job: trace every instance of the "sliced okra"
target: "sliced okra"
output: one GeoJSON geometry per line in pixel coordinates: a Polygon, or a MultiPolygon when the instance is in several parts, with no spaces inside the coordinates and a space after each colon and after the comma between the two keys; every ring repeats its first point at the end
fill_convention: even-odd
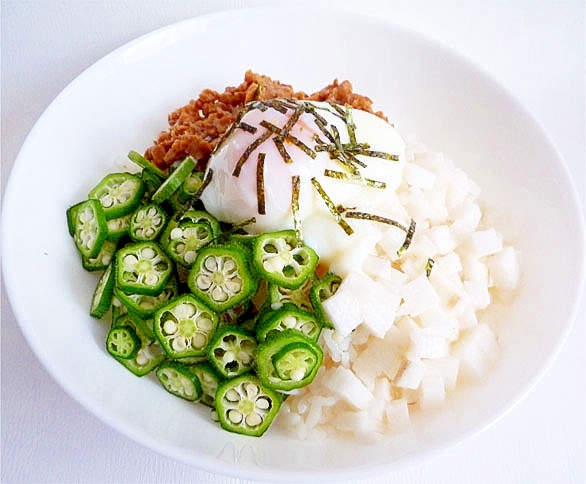
{"type": "Polygon", "coordinates": [[[143,170],[141,174],[141,178],[143,186],[142,202],[150,202],[152,196],[161,185],[163,182],[164,178],[158,176],[152,172],[148,170],[143,170]]]}
{"type": "Polygon", "coordinates": [[[257,324],[256,329],[256,334],[259,341],[263,341],[272,333],[278,331],[283,331],[291,329],[298,331],[314,341],[317,340],[321,331],[321,325],[316,316],[312,313],[302,310],[291,304],[286,304],[278,309],[268,311],[257,324]]]}
{"type": "Polygon", "coordinates": [[[126,358],[114,357],[119,362],[135,375],[140,377],[148,374],[156,368],[165,358],[165,354],[157,340],[153,339],[146,335],[140,325],[136,325],[136,320],[128,314],[124,314],[114,320],[113,327],[126,326],[132,327],[135,333],[140,340],[141,344],[135,356],[131,358],[126,358]]]}
{"type": "Polygon", "coordinates": [[[111,265],[109,265],[101,276],[98,282],[92,298],[90,310],[90,315],[98,319],[103,317],[111,307],[113,296],[113,291],[115,283],[115,275],[111,265]]]}
{"type": "Polygon", "coordinates": [[[68,224],[73,232],[73,238],[76,246],[82,257],[88,259],[97,256],[108,234],[106,218],[104,211],[100,203],[94,199],[89,199],[78,204],[72,207],[68,210],[68,219],[72,220],[68,224]]]}
{"type": "Polygon", "coordinates": [[[130,313],[132,313],[142,318],[150,318],[159,309],[168,303],[173,299],[178,296],[178,287],[175,277],[172,276],[161,292],[155,296],[149,295],[130,293],[126,293],[116,286],[114,290],[117,297],[130,313]]]}
{"type": "Polygon", "coordinates": [[[131,213],[115,218],[107,220],[108,236],[107,236],[109,240],[116,241],[120,240],[123,236],[127,235],[129,230],[131,213]]]}
{"type": "Polygon", "coordinates": [[[207,223],[195,223],[188,220],[180,220],[169,232],[168,238],[165,242],[164,248],[171,259],[185,267],[190,267],[194,262],[197,256],[198,251],[203,247],[213,241],[214,237],[212,230],[207,223]]]}
{"type": "Polygon", "coordinates": [[[142,173],[148,173],[161,179],[165,179],[168,175],[167,173],[159,168],[155,165],[149,160],[139,153],[135,151],[130,151],[127,156],[132,161],[136,164],[142,169],[142,173]]]}
{"type": "Polygon", "coordinates": [[[203,184],[204,178],[204,173],[200,171],[193,170],[185,180],[177,192],[179,201],[183,203],[187,202],[193,199],[200,189],[203,184]]]}
{"type": "Polygon", "coordinates": [[[169,393],[189,401],[198,401],[202,394],[202,388],[198,377],[194,374],[189,366],[175,362],[169,361],[159,365],[156,370],[156,375],[161,384],[169,393]]]}
{"type": "Polygon", "coordinates": [[[113,357],[124,359],[129,359],[136,356],[141,346],[141,341],[137,334],[133,326],[127,325],[112,326],[107,334],[106,345],[107,350],[113,357]]]}
{"type": "Polygon", "coordinates": [[[314,250],[305,245],[299,245],[294,230],[284,230],[284,231],[262,234],[256,238],[253,246],[254,250],[253,257],[254,262],[260,274],[270,282],[286,288],[294,289],[300,287],[313,273],[318,261],[318,257],[314,250]]]}
{"type": "Polygon", "coordinates": [[[254,360],[257,343],[256,339],[252,333],[236,325],[224,325],[217,330],[208,348],[208,358],[211,363],[224,377],[231,378],[238,376],[251,370],[254,360]]]}
{"type": "Polygon", "coordinates": [[[259,344],[257,351],[256,362],[257,373],[263,385],[278,391],[289,391],[303,387],[312,382],[323,361],[323,353],[318,343],[295,330],[289,329],[284,331],[272,333],[266,340],[259,344]]]}
{"type": "Polygon", "coordinates": [[[309,277],[301,286],[295,289],[290,289],[271,283],[268,287],[268,294],[269,304],[272,309],[277,309],[281,307],[285,304],[293,304],[302,310],[311,312],[313,309],[310,298],[310,291],[314,284],[314,277],[309,277]]]}
{"type": "Polygon", "coordinates": [[[88,258],[82,257],[82,266],[88,271],[98,271],[105,270],[109,265],[112,260],[117,248],[117,243],[113,241],[106,239],[103,243],[101,248],[98,254],[94,257],[90,257],[88,258]]]}
{"type": "Polygon", "coordinates": [[[105,176],[88,194],[88,198],[98,200],[102,206],[107,219],[117,218],[132,212],[138,205],[143,192],[143,188],[141,178],[137,175],[123,172],[121,173],[112,173],[105,176]]]}
{"type": "Polygon", "coordinates": [[[257,287],[257,281],[250,269],[247,260],[247,252],[240,247],[224,246],[212,247],[208,246],[200,250],[195,261],[190,270],[188,277],[188,285],[191,291],[217,312],[221,312],[247,301],[254,295],[257,287]]]}
{"type": "Polygon", "coordinates": [[[218,316],[194,296],[187,294],[175,299],[157,311],[154,318],[154,331],[165,351],[171,358],[176,358],[204,356],[218,323],[218,316]]]}
{"type": "Polygon", "coordinates": [[[178,220],[188,220],[194,223],[207,223],[210,227],[212,231],[214,238],[218,237],[222,231],[219,221],[209,213],[203,210],[190,209],[183,212],[181,216],[178,220]]]}
{"type": "Polygon", "coordinates": [[[152,202],[159,204],[167,200],[176,192],[193,170],[195,166],[195,160],[191,157],[187,157],[173,170],[151,197],[152,202]]]}
{"type": "Polygon", "coordinates": [[[220,384],[217,391],[215,407],[220,425],[226,430],[240,434],[258,437],[264,434],[271,424],[278,412],[281,404],[281,398],[278,393],[266,387],[254,375],[244,375],[239,377],[227,380],[220,384]]]}
{"type": "Polygon", "coordinates": [[[168,282],[172,274],[172,264],[168,257],[158,244],[154,242],[140,242],[123,247],[116,254],[116,275],[117,285],[123,292],[150,295],[158,295],[168,282]]]}
{"type": "Polygon", "coordinates": [[[223,378],[211,364],[207,361],[191,365],[191,371],[198,377],[202,390],[202,396],[201,394],[200,402],[210,407],[215,407],[215,402],[216,392],[219,385],[223,380],[223,378]]]}
{"type": "Polygon", "coordinates": [[[151,203],[140,207],[130,216],[128,231],[131,239],[136,242],[145,241],[154,241],[162,232],[167,222],[168,217],[164,210],[159,205],[151,203]]]}
{"type": "Polygon", "coordinates": [[[310,299],[315,312],[323,327],[334,329],[334,327],[322,306],[322,302],[335,294],[342,281],[341,277],[333,273],[328,273],[322,277],[322,278],[315,282],[310,291],[310,299]]]}

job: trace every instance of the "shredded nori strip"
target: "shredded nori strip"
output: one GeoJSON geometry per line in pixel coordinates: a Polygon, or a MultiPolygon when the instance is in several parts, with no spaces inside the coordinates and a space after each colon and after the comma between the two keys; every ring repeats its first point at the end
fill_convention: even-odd
{"type": "Polygon", "coordinates": [[[425,268],[427,277],[430,277],[432,269],[435,263],[434,259],[430,258],[428,258],[425,268]]]}
{"type": "Polygon", "coordinates": [[[297,174],[292,177],[292,193],[291,206],[296,237],[298,246],[302,246],[303,242],[302,225],[299,216],[299,205],[300,183],[300,178],[297,174]]]}
{"type": "Polygon", "coordinates": [[[386,224],[394,226],[408,233],[409,229],[402,224],[394,220],[390,219],[380,216],[363,212],[348,211],[344,214],[346,218],[351,218],[355,219],[368,220],[386,224]]]}
{"type": "Polygon", "coordinates": [[[254,140],[246,149],[239,159],[232,174],[233,176],[238,177],[240,174],[242,167],[246,162],[254,150],[256,149],[273,134],[270,130],[266,130],[263,134],[254,140]]]}
{"type": "Polygon", "coordinates": [[[363,177],[359,174],[357,175],[344,172],[334,171],[336,170],[325,169],[324,174],[326,176],[337,179],[352,182],[370,187],[382,189],[386,188],[386,183],[379,181],[370,179],[363,177]]]}
{"type": "Polygon", "coordinates": [[[321,185],[315,177],[310,180],[324,201],[326,205],[335,219],[339,226],[345,231],[347,235],[352,235],[354,231],[349,225],[342,217],[342,215],[339,210],[336,206],[331,199],[323,189],[321,185]]]}
{"type": "Polygon", "coordinates": [[[347,104],[345,107],[345,121],[347,128],[350,141],[350,145],[357,145],[356,134],[356,125],[354,124],[351,107],[347,104]]]}
{"type": "Polygon", "coordinates": [[[408,249],[412,240],[415,230],[416,226],[416,222],[412,219],[409,227],[407,231],[406,237],[404,242],[397,252],[398,256],[400,257],[404,251],[408,249]]]}
{"type": "Polygon", "coordinates": [[[273,141],[279,153],[283,159],[287,164],[293,163],[293,160],[285,148],[285,147],[282,141],[279,137],[274,137],[273,141]]]}
{"type": "Polygon", "coordinates": [[[264,177],[264,165],[266,154],[262,152],[258,154],[257,165],[256,177],[257,197],[257,201],[258,213],[262,215],[266,214],[265,200],[264,177]]]}
{"type": "Polygon", "coordinates": [[[241,122],[237,124],[236,127],[248,132],[252,134],[256,133],[257,129],[257,127],[256,127],[244,122],[241,122]]]}
{"type": "MultiPolygon", "coordinates": [[[[315,151],[314,151],[297,138],[289,134],[285,137],[285,139],[293,144],[303,151],[309,156],[313,159],[315,159],[316,155],[315,151]]],[[[281,128],[265,120],[260,122],[260,125],[264,127],[268,130],[277,135],[275,139],[280,140],[282,145],[281,137],[279,136],[282,132],[281,128]]]]}

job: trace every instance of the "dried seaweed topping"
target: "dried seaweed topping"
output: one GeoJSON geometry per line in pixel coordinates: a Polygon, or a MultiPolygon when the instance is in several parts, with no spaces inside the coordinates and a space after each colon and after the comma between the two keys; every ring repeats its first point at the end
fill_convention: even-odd
{"type": "Polygon", "coordinates": [[[300,183],[300,177],[296,175],[292,177],[292,193],[291,208],[293,217],[294,227],[295,232],[298,245],[299,246],[303,245],[302,227],[299,215],[299,205],[300,183]]]}
{"type": "Polygon", "coordinates": [[[330,212],[340,227],[345,231],[347,235],[352,235],[354,232],[347,222],[343,219],[342,214],[338,208],[324,190],[323,188],[316,178],[312,178],[311,181],[313,185],[316,189],[321,197],[328,208],[330,212]]]}
{"type": "Polygon", "coordinates": [[[266,154],[264,153],[259,153],[257,160],[256,180],[257,196],[257,201],[258,213],[263,215],[266,214],[265,200],[264,177],[264,165],[266,154]]]}
{"type": "Polygon", "coordinates": [[[358,184],[375,188],[384,189],[387,187],[385,182],[369,179],[364,177],[359,174],[357,175],[345,172],[341,172],[328,169],[324,169],[324,175],[333,178],[358,184]]]}

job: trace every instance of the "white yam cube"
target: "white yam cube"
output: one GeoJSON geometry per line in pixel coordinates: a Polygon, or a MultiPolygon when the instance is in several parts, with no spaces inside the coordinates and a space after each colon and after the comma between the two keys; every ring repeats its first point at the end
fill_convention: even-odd
{"type": "Polygon", "coordinates": [[[344,355],[348,353],[351,340],[351,336],[342,336],[338,331],[328,328],[324,328],[320,335],[320,343],[327,351],[332,360],[337,363],[341,363],[344,358],[344,355]]]}
{"type": "Polygon", "coordinates": [[[375,280],[384,281],[393,279],[393,271],[398,272],[392,267],[390,259],[371,255],[364,260],[362,269],[365,274],[375,280]]]}
{"type": "Polygon", "coordinates": [[[411,344],[407,356],[410,359],[442,358],[449,355],[449,344],[447,340],[443,335],[435,333],[433,330],[425,329],[414,331],[411,335],[411,344]]]}
{"type": "Polygon", "coordinates": [[[437,176],[425,167],[412,163],[405,164],[403,172],[404,178],[408,185],[417,187],[425,190],[429,190],[433,188],[437,176]]]}
{"type": "Polygon", "coordinates": [[[445,310],[438,307],[439,308],[433,308],[423,313],[419,316],[419,320],[423,328],[433,332],[434,334],[439,335],[446,339],[449,343],[457,339],[459,332],[459,325],[457,319],[452,316],[445,310]]]}
{"type": "Polygon", "coordinates": [[[438,376],[426,376],[422,380],[419,389],[419,406],[422,408],[439,408],[444,404],[445,398],[445,388],[443,379],[438,376]]]}
{"type": "Polygon", "coordinates": [[[338,431],[351,433],[361,441],[367,441],[371,442],[379,440],[381,438],[380,431],[381,430],[377,424],[376,420],[372,419],[369,412],[360,410],[362,411],[342,411],[337,414],[335,420],[335,426],[338,431]]]}
{"type": "Polygon", "coordinates": [[[505,247],[500,251],[490,256],[486,259],[486,263],[488,270],[490,279],[493,285],[500,291],[509,291],[513,290],[518,286],[520,278],[520,268],[517,253],[513,247],[505,247]]]}
{"type": "Polygon", "coordinates": [[[413,159],[415,163],[428,169],[433,172],[441,171],[445,168],[446,164],[446,160],[442,152],[423,151],[421,152],[417,152],[413,154],[413,159]]]}
{"type": "Polygon", "coordinates": [[[352,406],[357,409],[365,409],[369,404],[373,398],[372,394],[359,379],[355,376],[353,372],[348,369],[342,367],[338,367],[328,372],[327,378],[323,382],[325,387],[352,406]]]}
{"type": "Polygon", "coordinates": [[[461,241],[476,230],[482,217],[482,211],[477,203],[470,203],[464,205],[453,211],[452,216],[454,222],[450,225],[450,229],[456,241],[461,241]]]}
{"type": "Polygon", "coordinates": [[[394,378],[401,367],[403,361],[402,357],[403,353],[402,349],[397,344],[398,340],[393,341],[386,337],[384,339],[372,338],[369,343],[361,353],[357,355],[356,359],[352,362],[352,369],[368,389],[373,389],[376,379],[383,375],[390,379],[394,378]]]}
{"type": "Polygon", "coordinates": [[[378,242],[378,248],[392,261],[398,259],[398,252],[404,243],[406,235],[404,231],[396,227],[391,227],[384,231],[378,242]]]}
{"type": "Polygon", "coordinates": [[[441,224],[448,220],[449,215],[446,204],[446,197],[445,192],[437,190],[426,192],[427,204],[427,214],[425,218],[433,225],[441,224]]]}
{"type": "Polygon", "coordinates": [[[456,385],[460,364],[460,360],[452,356],[446,356],[448,357],[423,361],[425,369],[424,375],[424,379],[437,377],[442,379],[446,390],[449,391],[454,389],[456,385]]]}
{"type": "Polygon", "coordinates": [[[469,297],[470,302],[474,309],[478,310],[487,308],[491,301],[491,297],[488,288],[487,283],[483,282],[475,281],[464,281],[464,287],[469,297]]]}
{"type": "Polygon", "coordinates": [[[395,399],[388,403],[385,408],[385,416],[388,428],[394,433],[399,433],[411,429],[411,420],[409,412],[408,402],[404,399],[395,399]]]}
{"type": "Polygon", "coordinates": [[[436,253],[443,255],[447,254],[452,251],[453,251],[456,246],[456,243],[448,226],[446,225],[439,225],[430,229],[427,235],[433,244],[436,249],[436,253]]]}
{"type": "Polygon", "coordinates": [[[452,251],[440,257],[435,257],[434,260],[435,262],[432,271],[440,271],[447,274],[457,273],[461,272],[463,268],[462,263],[459,256],[456,252],[452,251]]]}
{"type": "Polygon", "coordinates": [[[482,257],[494,254],[502,250],[502,236],[493,228],[475,232],[471,234],[468,240],[468,247],[470,255],[478,257],[482,257]]]}
{"type": "Polygon", "coordinates": [[[457,310],[461,308],[458,312],[457,320],[460,331],[476,327],[479,324],[478,317],[474,308],[469,299],[459,301],[461,302],[452,309],[457,310]]]}
{"type": "Polygon", "coordinates": [[[463,377],[475,381],[480,381],[485,377],[498,350],[498,344],[495,336],[491,329],[485,324],[480,324],[475,327],[463,333],[462,337],[453,345],[452,351],[452,355],[460,359],[460,370],[463,377]]]}
{"type": "Polygon", "coordinates": [[[456,168],[450,171],[446,185],[446,203],[449,208],[452,209],[461,205],[471,193],[470,180],[466,173],[459,169],[456,168]]]}
{"type": "Polygon", "coordinates": [[[466,256],[462,259],[463,269],[462,274],[462,278],[466,280],[473,281],[481,282],[488,285],[488,269],[485,263],[477,257],[473,256],[466,256]]]}
{"type": "Polygon", "coordinates": [[[394,323],[397,311],[401,302],[401,295],[397,292],[391,291],[382,285],[370,280],[369,286],[363,289],[361,301],[361,311],[363,319],[363,324],[368,327],[372,334],[382,339],[394,323]]]}
{"type": "Polygon", "coordinates": [[[342,281],[338,289],[334,295],[323,301],[322,306],[327,316],[335,328],[342,337],[347,337],[362,321],[362,317],[360,309],[360,302],[357,297],[361,292],[359,289],[364,276],[355,272],[350,272],[342,281]]]}
{"type": "Polygon", "coordinates": [[[424,375],[425,368],[421,360],[408,360],[403,370],[395,380],[394,385],[400,388],[415,390],[418,388],[424,375]]]}
{"type": "Polygon", "coordinates": [[[401,294],[408,309],[412,316],[416,316],[435,306],[439,303],[439,298],[435,290],[426,275],[422,273],[422,275],[404,285],[401,290],[401,294]]]}

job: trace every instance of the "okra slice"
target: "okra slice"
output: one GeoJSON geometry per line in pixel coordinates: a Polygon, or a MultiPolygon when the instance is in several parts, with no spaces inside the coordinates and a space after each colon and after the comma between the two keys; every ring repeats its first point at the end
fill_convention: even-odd
{"type": "Polygon", "coordinates": [[[204,181],[204,173],[200,171],[193,170],[190,174],[184,181],[177,193],[178,195],[178,200],[182,203],[190,201],[199,191],[204,181]]]}
{"type": "Polygon", "coordinates": [[[224,325],[217,330],[208,348],[208,358],[211,363],[224,377],[231,378],[238,376],[251,370],[257,345],[256,339],[252,333],[236,325],[224,325]]]}
{"type": "Polygon", "coordinates": [[[309,277],[301,286],[295,289],[290,289],[271,283],[268,288],[268,296],[270,307],[273,309],[277,309],[281,307],[285,304],[291,304],[296,305],[299,309],[310,312],[314,310],[310,299],[310,292],[315,280],[314,277],[309,277]]]}
{"type": "Polygon", "coordinates": [[[117,285],[123,292],[150,295],[156,295],[160,293],[170,279],[172,272],[172,263],[159,245],[154,242],[141,242],[126,246],[116,252],[116,271],[117,285]]]}
{"type": "Polygon", "coordinates": [[[167,173],[159,168],[155,165],[149,160],[139,153],[135,151],[130,151],[127,156],[132,161],[136,164],[141,168],[143,173],[148,173],[161,179],[165,179],[168,175],[167,173]]]}
{"type": "Polygon", "coordinates": [[[310,299],[315,312],[323,327],[333,329],[334,327],[322,306],[322,302],[335,294],[342,281],[341,277],[333,273],[328,273],[318,280],[310,290],[310,299]]]}
{"type": "Polygon", "coordinates": [[[111,265],[109,265],[101,276],[98,282],[92,298],[90,312],[90,316],[100,319],[107,313],[112,303],[113,295],[113,291],[115,283],[115,275],[111,265]]]}
{"type": "Polygon", "coordinates": [[[294,289],[300,287],[313,273],[318,261],[318,257],[314,250],[305,245],[300,245],[293,230],[284,231],[262,234],[255,239],[253,259],[259,273],[270,282],[286,288],[294,289]]]}
{"type": "Polygon", "coordinates": [[[219,385],[223,380],[223,378],[209,362],[196,363],[190,367],[192,372],[198,377],[202,391],[200,402],[210,407],[215,407],[215,402],[216,392],[219,385]]]}
{"type": "Polygon", "coordinates": [[[102,206],[107,219],[117,218],[132,212],[137,206],[141,198],[143,192],[143,188],[141,179],[138,175],[124,172],[120,173],[112,173],[105,176],[88,194],[88,198],[98,200],[102,206]]]}
{"type": "Polygon", "coordinates": [[[141,377],[148,374],[156,368],[159,364],[163,362],[165,358],[165,354],[158,340],[148,337],[143,330],[129,314],[124,314],[114,320],[113,327],[126,326],[132,327],[141,342],[140,348],[134,357],[130,358],[126,358],[114,357],[119,362],[135,375],[141,377]]]}
{"type": "Polygon", "coordinates": [[[284,331],[271,334],[267,339],[258,345],[256,360],[257,373],[262,383],[266,386],[278,391],[289,391],[304,387],[313,381],[323,361],[323,352],[318,344],[298,331],[289,329],[284,331]]]}
{"type": "Polygon", "coordinates": [[[109,240],[116,241],[120,240],[122,237],[128,234],[130,223],[131,213],[119,217],[107,220],[108,235],[107,237],[109,240]]]}
{"type": "Polygon", "coordinates": [[[107,236],[107,225],[105,213],[100,203],[94,199],[89,199],[78,204],[68,210],[68,219],[72,219],[67,225],[71,225],[75,244],[82,257],[88,259],[97,256],[107,236]]]}
{"type": "Polygon", "coordinates": [[[202,394],[202,390],[200,382],[198,378],[192,371],[190,367],[176,362],[164,362],[156,368],[156,375],[161,384],[169,393],[189,401],[198,401],[202,394]]]}
{"type": "Polygon", "coordinates": [[[171,259],[185,267],[191,267],[197,256],[198,251],[203,247],[213,241],[214,237],[211,227],[206,223],[194,223],[189,220],[181,220],[170,230],[168,238],[165,242],[164,248],[171,259]]]}
{"type": "Polygon", "coordinates": [[[207,223],[210,227],[212,231],[214,238],[218,237],[222,232],[222,230],[219,221],[209,213],[203,210],[189,209],[184,212],[180,218],[180,220],[189,220],[193,223],[207,223]]]}
{"type": "Polygon", "coordinates": [[[156,311],[168,303],[179,294],[176,278],[172,276],[169,280],[167,284],[160,293],[155,296],[123,292],[120,288],[115,287],[114,291],[117,297],[130,313],[134,314],[142,318],[149,318],[153,316],[156,311]]]}
{"type": "Polygon", "coordinates": [[[256,291],[257,285],[256,279],[250,270],[247,259],[247,253],[243,248],[234,246],[224,246],[212,247],[208,246],[200,250],[195,261],[190,270],[187,282],[191,291],[209,305],[214,311],[221,312],[240,304],[250,299],[256,291]]]}
{"type": "Polygon", "coordinates": [[[244,375],[239,377],[224,381],[218,388],[216,395],[216,403],[215,407],[220,424],[225,430],[240,434],[258,437],[264,434],[269,427],[279,411],[282,399],[278,393],[266,387],[254,375],[244,375]]]}
{"type": "Polygon", "coordinates": [[[257,323],[256,334],[259,341],[264,341],[272,332],[283,331],[292,329],[300,332],[316,342],[321,331],[321,325],[316,316],[312,313],[302,310],[291,304],[286,304],[279,309],[270,311],[257,323]]]}
{"type": "Polygon", "coordinates": [[[113,258],[117,248],[117,243],[113,241],[106,239],[103,243],[101,248],[97,256],[88,258],[82,257],[82,266],[88,271],[97,271],[104,270],[108,267],[110,263],[113,258]]]}
{"type": "Polygon", "coordinates": [[[218,324],[218,316],[203,303],[189,293],[173,300],[155,313],[154,322],[154,328],[155,334],[169,357],[174,358],[201,356],[205,355],[208,346],[218,324]]]}
{"type": "Polygon", "coordinates": [[[173,170],[151,197],[152,202],[159,204],[167,200],[176,192],[193,170],[195,166],[195,160],[191,157],[187,157],[173,170]]]}
{"type": "Polygon", "coordinates": [[[162,232],[167,222],[168,217],[164,210],[159,205],[151,203],[140,207],[131,215],[129,222],[129,234],[131,239],[136,242],[145,241],[154,241],[162,232]]]}
{"type": "Polygon", "coordinates": [[[129,359],[136,356],[141,346],[141,341],[133,327],[129,325],[121,325],[111,327],[107,335],[106,344],[107,351],[114,357],[124,359],[129,359]]]}
{"type": "Polygon", "coordinates": [[[150,202],[152,196],[161,185],[163,182],[164,177],[160,177],[153,173],[149,170],[143,170],[141,174],[141,178],[143,186],[143,194],[141,200],[144,202],[150,202]]]}

